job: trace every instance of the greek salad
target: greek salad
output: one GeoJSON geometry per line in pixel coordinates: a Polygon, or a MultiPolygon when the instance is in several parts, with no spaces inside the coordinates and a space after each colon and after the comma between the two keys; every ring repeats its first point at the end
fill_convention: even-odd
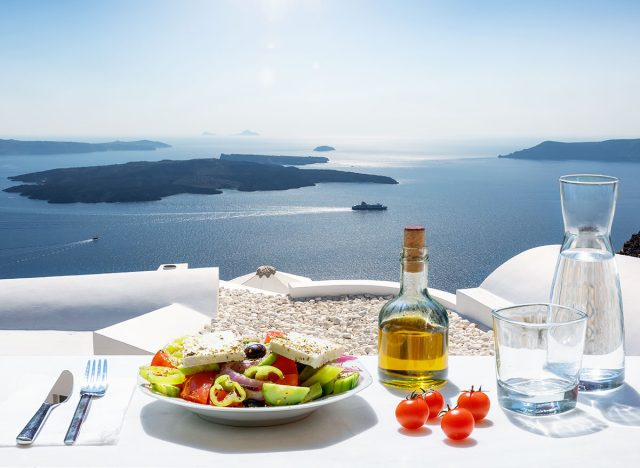
{"type": "Polygon", "coordinates": [[[335,395],[354,389],[358,385],[361,370],[357,366],[354,356],[345,355],[342,347],[329,341],[293,332],[269,331],[263,339],[251,337],[238,337],[230,331],[220,331],[207,334],[181,337],[174,340],[156,353],[149,366],[141,366],[138,374],[146,381],[145,386],[153,392],[169,397],[206,405],[231,408],[297,405],[328,396],[335,395]]]}

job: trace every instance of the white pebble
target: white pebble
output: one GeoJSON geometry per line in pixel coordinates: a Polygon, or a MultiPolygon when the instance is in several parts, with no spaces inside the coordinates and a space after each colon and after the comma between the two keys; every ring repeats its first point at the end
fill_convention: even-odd
{"type": "MultiPolygon", "coordinates": [[[[269,330],[277,329],[285,331],[293,330],[330,339],[343,344],[347,353],[373,355],[377,353],[377,323],[380,307],[393,296],[379,297],[370,295],[344,296],[329,298],[315,297],[308,300],[293,300],[284,296],[271,296],[239,290],[228,290],[222,287],[219,291],[219,306],[218,315],[204,331],[215,329],[225,329],[232,330],[239,334],[262,336],[269,330]]],[[[483,332],[472,323],[449,311],[450,326],[449,331],[450,355],[494,355],[493,331],[483,332]]]]}

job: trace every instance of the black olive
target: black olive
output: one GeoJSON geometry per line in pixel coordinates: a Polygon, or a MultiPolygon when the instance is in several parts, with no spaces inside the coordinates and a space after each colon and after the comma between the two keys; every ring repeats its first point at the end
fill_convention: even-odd
{"type": "Polygon", "coordinates": [[[245,407],[261,407],[265,406],[264,402],[253,399],[245,399],[243,403],[245,407]]]}
{"type": "Polygon", "coordinates": [[[261,358],[265,356],[267,351],[266,347],[260,343],[252,343],[245,347],[244,352],[247,359],[257,359],[261,358]]]}

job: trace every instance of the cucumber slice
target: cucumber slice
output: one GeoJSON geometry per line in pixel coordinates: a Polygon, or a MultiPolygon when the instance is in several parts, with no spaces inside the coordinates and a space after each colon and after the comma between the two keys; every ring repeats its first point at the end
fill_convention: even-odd
{"type": "Polygon", "coordinates": [[[209,364],[199,365],[188,367],[179,367],[178,369],[185,375],[190,375],[202,372],[216,371],[220,369],[219,364],[215,363],[209,364]]]}
{"type": "Polygon", "coordinates": [[[343,368],[329,365],[325,365],[317,370],[314,374],[302,383],[302,386],[309,387],[317,382],[324,385],[335,379],[342,371],[343,368]]]}
{"type": "Polygon", "coordinates": [[[167,385],[152,383],[150,386],[150,390],[155,393],[156,393],[170,397],[178,397],[180,394],[180,388],[172,385],[167,385]]]}
{"type": "Polygon", "coordinates": [[[357,386],[359,380],[359,372],[347,372],[342,374],[335,380],[332,394],[336,395],[353,389],[357,386]]]}
{"type": "Polygon", "coordinates": [[[285,406],[298,404],[302,402],[310,391],[310,388],[304,387],[281,385],[270,383],[265,383],[263,386],[263,393],[267,404],[271,406],[285,406]]]}
{"type": "Polygon", "coordinates": [[[305,398],[304,397],[303,403],[311,401],[316,399],[322,396],[323,394],[322,386],[318,383],[316,383],[309,387],[309,392],[305,398]]]}
{"type": "Polygon", "coordinates": [[[322,384],[323,395],[329,395],[333,394],[333,391],[335,383],[335,379],[331,381],[323,385],[322,384]]]}

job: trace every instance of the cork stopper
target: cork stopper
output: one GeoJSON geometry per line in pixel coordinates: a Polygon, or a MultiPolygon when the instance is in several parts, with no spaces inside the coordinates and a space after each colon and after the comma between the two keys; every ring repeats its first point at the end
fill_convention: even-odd
{"type": "Polygon", "coordinates": [[[425,267],[424,259],[426,254],[425,241],[426,234],[424,226],[406,226],[404,229],[403,252],[404,271],[406,272],[415,273],[424,271],[425,267]]]}
{"type": "Polygon", "coordinates": [[[404,248],[424,248],[425,244],[425,228],[422,226],[405,226],[404,231],[404,248]]]}

